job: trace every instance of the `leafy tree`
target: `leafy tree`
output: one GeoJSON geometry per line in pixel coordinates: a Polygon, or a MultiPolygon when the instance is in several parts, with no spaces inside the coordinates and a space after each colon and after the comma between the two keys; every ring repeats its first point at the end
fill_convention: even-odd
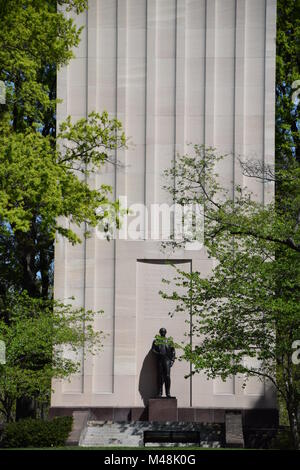
{"type": "MultiPolygon", "coordinates": [[[[242,164],[244,174],[250,178],[257,178],[265,184],[275,184],[275,202],[264,207],[255,201],[255,197],[246,188],[236,187],[234,200],[219,184],[214,169],[216,162],[224,157],[217,157],[213,149],[196,146],[194,154],[179,157],[175,167],[167,171],[167,175],[176,179],[176,188],[172,184],[168,188],[176,202],[182,205],[194,203],[202,205],[205,216],[205,243],[210,257],[215,257],[218,263],[208,279],[203,279],[200,272],[186,273],[178,271],[176,279],[178,287],[184,286],[187,290],[185,294],[162,295],[177,302],[176,310],[181,312],[192,309],[194,347],[188,342],[183,345],[183,357],[194,364],[194,373],[204,369],[209,377],[221,376],[225,380],[230,374],[241,373],[247,378],[255,376],[272,382],[286,406],[294,446],[299,448],[299,416],[300,378],[299,365],[293,359],[296,353],[293,347],[300,337],[299,286],[300,245],[299,232],[300,211],[299,124],[299,101],[294,94],[299,88],[299,27],[299,0],[277,0],[276,107],[276,167],[264,166],[254,161],[242,164]],[[251,365],[244,358],[256,359],[259,367],[251,365]]],[[[199,236],[199,228],[194,223],[191,234],[186,233],[182,243],[199,236]]],[[[174,239],[172,243],[173,248],[181,244],[174,239]]]]}
{"type": "Polygon", "coordinates": [[[34,398],[41,403],[49,401],[50,395],[52,378],[65,379],[79,370],[80,364],[80,359],[76,353],[78,349],[84,346],[84,353],[94,353],[100,349],[103,333],[93,329],[93,321],[95,314],[100,312],[86,311],[82,308],[77,308],[55,301],[33,298],[24,293],[20,295],[11,295],[1,316],[0,325],[0,339],[6,343],[6,363],[0,365],[0,412],[4,414],[7,421],[12,419],[17,399],[25,397],[34,398]],[[66,350],[75,353],[72,358],[66,354],[61,353],[66,350]]]}
{"type": "MultiPolygon", "coordinates": [[[[111,188],[107,186],[91,189],[87,183],[87,175],[93,171],[99,171],[103,164],[109,162],[114,163],[114,151],[126,145],[125,138],[120,122],[104,113],[93,113],[73,124],[70,117],[62,124],[56,136],[56,72],[74,56],[73,51],[79,44],[82,27],[78,28],[73,19],[64,14],[63,10],[71,11],[73,16],[87,9],[88,0],[0,0],[0,79],[6,84],[6,103],[0,107],[0,318],[9,324],[9,318],[6,314],[11,295],[25,291],[32,297],[45,299],[45,306],[52,293],[55,236],[59,234],[73,243],[81,242],[75,227],[82,227],[83,237],[88,235],[87,227],[95,227],[100,220],[108,220],[108,233],[111,223],[118,222],[118,201],[111,200],[111,188]],[[63,220],[68,220],[68,225],[63,224],[63,220]]],[[[49,358],[48,367],[53,367],[49,358]]]]}
{"type": "Polygon", "coordinates": [[[68,63],[73,56],[73,50],[79,43],[82,28],[78,28],[72,18],[67,18],[62,9],[78,14],[87,8],[87,0],[46,0],[42,2],[36,0],[0,1],[0,15],[2,27],[0,33],[0,79],[6,83],[6,105],[1,105],[0,113],[0,269],[5,275],[0,278],[0,298],[4,299],[8,289],[26,290],[33,296],[42,296],[46,298],[50,295],[53,280],[54,242],[56,232],[66,236],[74,243],[80,241],[74,231],[65,229],[57,223],[59,216],[66,216],[76,225],[87,223],[94,227],[101,217],[96,205],[113,209],[118,207],[108,201],[110,188],[106,186],[91,191],[85,182],[87,169],[96,171],[107,161],[113,162],[114,149],[125,145],[125,138],[119,122],[103,114],[92,113],[87,120],[82,119],[74,125],[69,117],[61,127],[60,142],[56,139],[56,71],[68,63]],[[84,174],[84,178],[80,178],[80,172],[84,174]]]}
{"type": "MultiPolygon", "coordinates": [[[[91,190],[86,179],[80,177],[80,173],[86,175],[91,171],[94,171],[110,159],[110,152],[126,144],[119,120],[109,118],[105,111],[101,114],[91,113],[87,120],[83,119],[72,125],[70,119],[61,125],[58,142],[63,141],[65,145],[52,146],[52,136],[43,137],[40,133],[30,131],[22,133],[10,132],[9,126],[0,127],[0,214],[2,243],[13,247],[9,253],[13,257],[17,257],[19,264],[14,283],[19,282],[20,289],[25,289],[32,296],[48,296],[50,283],[49,268],[53,260],[53,244],[57,233],[68,238],[74,244],[81,240],[72,228],[65,228],[60,218],[67,217],[71,223],[78,226],[84,223],[94,226],[110,211],[117,214],[119,209],[118,202],[110,201],[109,197],[111,189],[107,184],[91,190]],[[101,205],[104,210],[99,212],[101,205]]],[[[15,266],[11,264],[14,271],[15,266]]]]}
{"type": "Polygon", "coordinates": [[[8,114],[12,128],[16,131],[21,132],[36,123],[42,131],[43,135],[55,135],[56,85],[56,70],[68,63],[73,56],[72,49],[79,45],[81,28],[77,28],[73,19],[65,17],[62,10],[57,11],[57,5],[76,13],[82,12],[87,6],[87,0],[43,0],[0,0],[0,18],[1,22],[0,41],[0,80],[4,81],[7,89],[5,106],[2,105],[0,111],[2,116],[8,114]]]}
{"type": "MultiPolygon", "coordinates": [[[[72,125],[70,119],[61,125],[58,140],[65,142],[56,148],[52,144],[52,137],[31,131],[20,133],[5,131],[5,126],[0,133],[0,196],[1,242],[5,257],[3,263],[8,278],[2,278],[2,294],[1,298],[3,309],[0,313],[0,318],[7,309],[7,295],[11,292],[27,291],[30,297],[43,297],[47,311],[47,301],[52,284],[50,271],[53,261],[53,248],[56,235],[61,234],[73,243],[81,241],[74,229],[75,226],[85,225],[91,228],[104,219],[118,222],[120,211],[118,201],[110,200],[111,187],[104,185],[94,189],[90,188],[85,177],[92,171],[96,171],[100,166],[109,160],[110,152],[119,147],[125,145],[125,138],[119,122],[115,119],[109,119],[107,112],[101,114],[91,113],[87,120],[83,119],[72,125]],[[67,227],[63,222],[66,217],[70,222],[67,227]],[[73,146],[64,148],[71,141],[73,146]]],[[[7,383],[11,385],[15,382],[17,393],[17,416],[30,414],[30,402],[29,397],[33,397],[36,386],[35,377],[39,376],[37,370],[35,374],[29,373],[27,383],[22,375],[19,383],[15,373],[10,382],[6,376],[7,383]],[[23,380],[24,388],[19,385],[23,380]]],[[[48,395],[41,389],[40,398],[49,396],[49,381],[45,382],[45,366],[51,372],[55,369],[52,358],[48,357],[49,361],[43,368],[34,356],[41,378],[48,387],[48,395]]],[[[8,321],[4,315],[4,321],[8,321]]]]}
{"type": "MultiPolygon", "coordinates": [[[[300,337],[300,230],[299,225],[300,203],[300,169],[295,161],[293,171],[261,166],[254,162],[243,163],[243,170],[246,175],[263,179],[266,184],[273,184],[275,180],[284,187],[285,198],[277,204],[273,203],[263,206],[247,188],[236,187],[234,200],[231,192],[222,187],[215,171],[216,161],[226,157],[216,156],[213,149],[207,149],[202,146],[194,146],[193,155],[178,156],[174,167],[166,172],[176,184],[168,187],[176,203],[182,205],[195,203],[204,208],[205,222],[205,245],[209,256],[218,261],[209,278],[204,279],[200,272],[185,273],[179,271],[176,280],[178,289],[171,296],[164,293],[164,297],[176,301],[176,312],[192,312],[193,322],[192,331],[193,343],[191,347],[189,333],[187,341],[182,345],[184,358],[193,364],[193,374],[203,369],[209,377],[219,376],[223,379],[233,374],[244,374],[245,379],[254,376],[273,383],[286,406],[294,446],[299,448],[300,371],[298,363],[293,362],[294,344],[300,337]]],[[[189,233],[182,242],[191,241],[189,233]]],[[[172,243],[176,247],[179,243],[174,239],[172,243]]],[[[194,236],[198,236],[196,226],[194,236]]]]}
{"type": "Polygon", "coordinates": [[[276,125],[275,129],[276,133],[276,162],[278,166],[285,168],[296,159],[300,163],[299,119],[299,100],[293,99],[293,95],[300,87],[300,16],[300,4],[299,0],[277,0],[277,27],[276,50],[276,125]]]}

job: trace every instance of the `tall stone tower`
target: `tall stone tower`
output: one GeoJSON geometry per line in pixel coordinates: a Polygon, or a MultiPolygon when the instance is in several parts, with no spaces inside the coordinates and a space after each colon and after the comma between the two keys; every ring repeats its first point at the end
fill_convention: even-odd
{"type": "MultiPolygon", "coordinates": [[[[255,158],[265,162],[272,162],[274,157],[274,101],[276,0],[90,0],[88,11],[77,18],[76,22],[84,27],[80,44],[71,63],[58,73],[58,97],[64,99],[58,108],[58,122],[70,115],[75,119],[84,117],[91,111],[106,111],[121,120],[134,145],[117,154],[117,158],[125,164],[121,167],[108,166],[89,180],[94,188],[103,183],[112,185],[116,196],[126,196],[128,204],[141,203],[149,207],[154,203],[170,202],[162,187],[162,171],[170,166],[177,153],[185,153],[189,142],[214,146],[219,152],[232,154],[218,169],[226,185],[234,183],[246,184],[237,160],[238,156],[255,158]]],[[[126,416],[131,409],[138,420],[154,390],[152,357],[149,351],[154,336],[162,325],[175,340],[181,340],[187,328],[188,315],[169,317],[170,305],[160,297],[161,279],[172,276],[173,269],[168,263],[168,259],[184,270],[198,269],[205,275],[213,268],[213,261],[208,259],[205,250],[180,250],[169,255],[163,252],[159,241],[149,239],[104,241],[95,236],[74,247],[64,240],[57,242],[55,257],[55,297],[63,300],[75,295],[76,305],[105,312],[95,321],[95,327],[107,333],[103,350],[99,355],[82,358],[81,372],[69,381],[55,381],[51,407],[98,408],[101,416],[126,416]]],[[[241,388],[242,379],[236,376],[226,381],[208,380],[200,374],[188,379],[183,378],[189,371],[189,364],[177,361],[172,369],[172,393],[177,397],[179,409],[276,408],[274,393],[269,386],[251,379],[245,389],[241,388]]],[[[263,184],[251,181],[251,187],[260,201],[267,201],[272,197],[263,184]]]]}

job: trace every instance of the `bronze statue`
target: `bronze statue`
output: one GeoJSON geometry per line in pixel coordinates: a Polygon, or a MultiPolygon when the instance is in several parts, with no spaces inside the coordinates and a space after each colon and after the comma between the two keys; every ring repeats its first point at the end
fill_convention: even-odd
{"type": "Polygon", "coordinates": [[[159,339],[155,339],[152,344],[152,352],[156,355],[158,364],[158,382],[159,388],[158,397],[162,397],[163,391],[163,384],[165,384],[166,397],[171,399],[170,390],[171,381],[170,376],[170,370],[174,363],[175,359],[175,349],[166,336],[167,331],[164,327],[159,330],[160,337],[159,339]]]}

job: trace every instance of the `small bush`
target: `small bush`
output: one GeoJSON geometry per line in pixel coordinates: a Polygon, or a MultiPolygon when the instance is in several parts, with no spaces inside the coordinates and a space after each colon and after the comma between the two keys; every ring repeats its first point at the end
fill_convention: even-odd
{"type": "Polygon", "coordinates": [[[284,450],[293,449],[291,433],[290,433],[289,429],[279,429],[277,434],[275,438],[272,441],[270,447],[272,449],[284,450]]]}
{"type": "Polygon", "coordinates": [[[34,419],[30,418],[7,424],[3,432],[0,447],[9,448],[36,447],[51,447],[64,446],[72,427],[72,417],[57,417],[50,421],[45,421],[38,419],[34,419]]]}

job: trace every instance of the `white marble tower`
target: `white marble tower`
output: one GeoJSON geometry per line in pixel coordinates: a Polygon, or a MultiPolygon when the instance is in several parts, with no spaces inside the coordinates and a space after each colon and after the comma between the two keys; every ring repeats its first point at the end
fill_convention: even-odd
{"type": "MultiPolygon", "coordinates": [[[[107,111],[121,120],[127,134],[135,145],[117,154],[117,158],[125,164],[124,168],[109,166],[89,181],[92,186],[104,182],[113,186],[116,196],[127,195],[128,204],[137,203],[149,204],[168,201],[168,196],[162,189],[162,171],[169,166],[178,152],[185,152],[189,142],[215,146],[219,152],[233,154],[219,169],[225,183],[245,184],[236,156],[257,158],[272,163],[274,156],[274,105],[276,0],[90,0],[88,12],[77,17],[77,23],[84,26],[81,44],[75,52],[76,58],[58,74],[58,97],[64,99],[58,108],[58,122],[70,114],[74,120],[85,116],[91,111],[107,111]]],[[[148,353],[154,336],[160,327],[166,327],[169,334],[179,341],[187,327],[184,316],[168,317],[170,307],[158,294],[162,277],[169,277],[173,269],[164,262],[169,258],[162,252],[159,241],[103,241],[94,236],[75,248],[65,241],[57,243],[55,257],[55,296],[61,300],[75,295],[77,305],[96,310],[103,309],[105,314],[97,319],[95,326],[107,334],[102,354],[82,360],[81,373],[68,382],[54,381],[52,407],[143,407],[153,390],[151,374],[152,363],[148,353]]],[[[172,373],[172,393],[178,398],[178,407],[225,408],[275,408],[274,392],[266,385],[251,379],[245,390],[241,389],[241,378],[235,377],[225,383],[220,380],[208,381],[202,374],[187,380],[183,377],[189,370],[189,364],[176,361],[172,373]]],[[[203,249],[196,251],[181,250],[171,256],[184,270],[197,269],[207,274],[213,265],[203,249]]],[[[272,195],[262,184],[251,182],[252,187],[260,201],[268,201],[272,195]]]]}

